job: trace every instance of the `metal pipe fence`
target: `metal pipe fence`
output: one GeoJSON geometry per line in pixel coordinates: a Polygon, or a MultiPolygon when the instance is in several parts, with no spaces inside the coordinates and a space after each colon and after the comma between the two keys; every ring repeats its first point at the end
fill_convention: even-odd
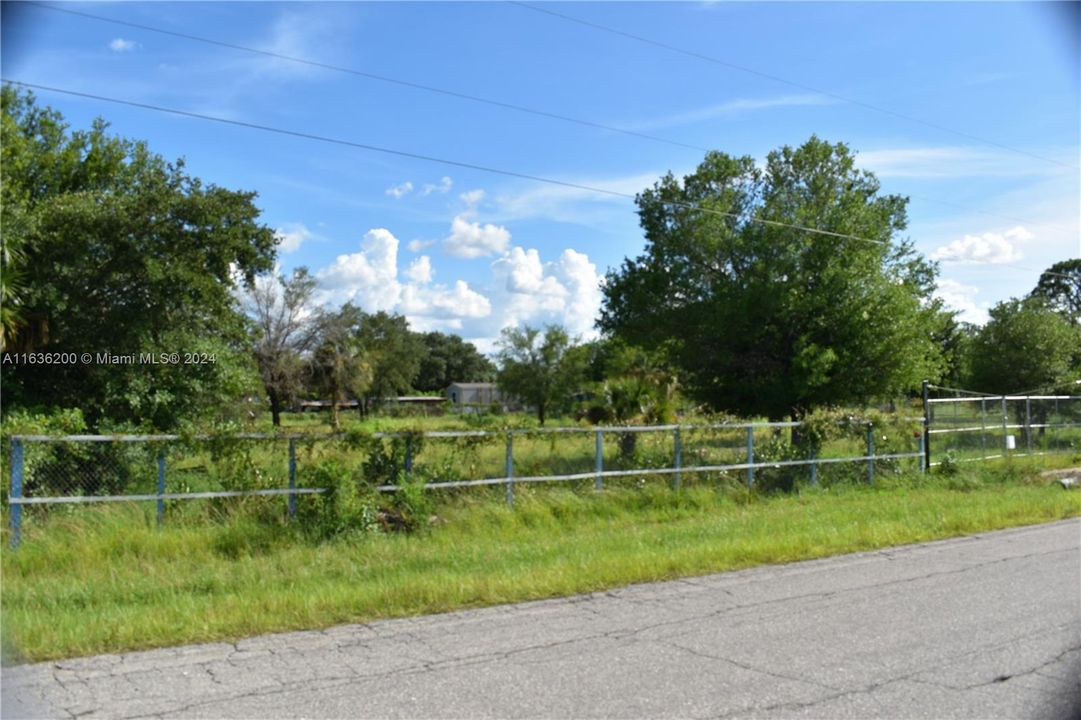
{"type": "Polygon", "coordinates": [[[989,395],[960,390],[928,386],[940,392],[940,397],[931,397],[929,392],[925,393],[924,406],[929,467],[939,466],[945,462],[973,462],[1008,457],[1037,456],[1060,453],[1081,453],[1081,395],[989,395]]]}
{"type": "Polygon", "coordinates": [[[164,522],[167,502],[284,496],[288,518],[296,516],[298,496],[325,494],[312,470],[328,462],[355,469],[372,490],[391,494],[414,482],[430,490],[503,485],[506,502],[513,504],[516,485],[553,482],[583,483],[597,490],[628,480],[641,484],[652,478],[665,480],[675,489],[723,475],[751,487],[790,487],[794,484],[851,481],[874,483],[876,473],[898,471],[903,460],[925,470],[923,434],[911,432],[913,418],[897,418],[897,426],[876,427],[856,422],[829,445],[808,454],[786,438],[801,422],[689,425],[631,426],[380,433],[352,436],[347,433],[313,435],[246,433],[224,436],[130,435],[9,436],[6,457],[10,480],[6,495],[12,548],[19,545],[26,512],[46,510],[44,506],[118,502],[155,502],[157,523],[164,522]]]}

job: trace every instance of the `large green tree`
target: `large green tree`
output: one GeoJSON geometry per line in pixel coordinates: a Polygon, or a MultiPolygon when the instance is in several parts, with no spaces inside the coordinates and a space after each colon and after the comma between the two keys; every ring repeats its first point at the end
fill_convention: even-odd
{"type": "Polygon", "coordinates": [[[1081,257],[1058,262],[1042,273],[1036,286],[1030,294],[1032,298],[1043,300],[1053,310],[1060,313],[1075,324],[1081,325],[1081,257]]]}
{"type": "Polygon", "coordinates": [[[694,396],[716,408],[779,418],[821,405],[862,402],[914,388],[923,377],[938,377],[940,362],[934,336],[945,315],[932,297],[935,269],[898,236],[906,227],[906,198],[883,194],[874,175],[856,168],[854,155],[844,143],[832,144],[813,137],[799,148],[784,147],[769,154],[764,169],[756,166],[754,159],[710,151],[695,172],[679,180],[670,173],[638,196],[639,217],[648,242],[644,253],[608,275],[600,323],[602,328],[646,349],[664,346],[680,372],[681,383],[694,396]]]}
{"type": "Polygon", "coordinates": [[[5,246],[18,249],[4,254],[4,301],[13,302],[18,315],[4,318],[5,350],[88,354],[92,361],[30,366],[4,361],[4,406],[82,407],[91,425],[106,421],[170,428],[184,418],[207,413],[237,393],[251,389],[255,369],[246,350],[244,320],[234,294],[238,282],[250,284],[257,274],[271,270],[275,249],[274,232],[259,223],[254,192],[231,191],[187,175],[183,161],[168,162],[141,143],[109,135],[105,121],[95,121],[89,130],[70,130],[59,113],[39,106],[32,96],[5,86],[2,92],[2,190],[5,246]],[[106,354],[139,358],[141,353],[176,353],[180,364],[107,364],[100,361],[106,354]]]}
{"type": "Polygon", "coordinates": [[[420,362],[418,372],[413,384],[416,390],[427,392],[443,391],[453,382],[488,382],[495,378],[495,365],[478,351],[476,347],[456,335],[437,332],[429,332],[420,336],[427,351],[420,362]]]}
{"type": "Polygon", "coordinates": [[[535,409],[540,425],[544,424],[551,409],[566,406],[584,376],[583,354],[572,352],[574,344],[564,328],[550,324],[542,330],[528,326],[505,328],[499,342],[498,362],[500,367],[497,379],[500,389],[508,396],[517,398],[535,409]]]}
{"type": "Polygon", "coordinates": [[[1000,303],[990,310],[990,319],[979,331],[972,343],[970,358],[972,386],[982,391],[996,393],[1014,393],[1059,387],[1081,378],[1081,326],[1075,325],[1038,299],[1014,300],[1000,303]]]}
{"type": "Polygon", "coordinates": [[[418,335],[410,331],[407,319],[403,316],[380,311],[364,316],[360,323],[357,338],[371,366],[372,378],[369,396],[377,404],[411,389],[426,349],[418,335]]]}
{"type": "Polygon", "coordinates": [[[362,403],[372,387],[373,376],[372,365],[358,337],[358,330],[365,317],[363,312],[348,302],[336,312],[320,314],[317,326],[317,334],[313,350],[307,364],[309,384],[330,401],[332,424],[335,429],[340,427],[339,405],[351,397],[362,403]]]}

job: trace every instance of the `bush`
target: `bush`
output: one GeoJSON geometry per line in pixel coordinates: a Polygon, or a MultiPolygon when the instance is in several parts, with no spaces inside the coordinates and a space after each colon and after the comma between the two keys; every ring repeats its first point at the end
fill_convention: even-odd
{"type": "Polygon", "coordinates": [[[392,497],[390,508],[382,513],[379,518],[385,530],[394,531],[413,532],[427,527],[433,511],[434,505],[433,499],[425,489],[422,483],[411,482],[402,484],[392,497]]]}
{"type": "Polygon", "coordinates": [[[783,435],[774,434],[764,443],[756,444],[754,451],[755,463],[762,463],[767,467],[754,467],[754,486],[760,492],[768,494],[773,493],[791,493],[795,488],[798,481],[807,477],[809,472],[809,466],[802,465],[768,466],[769,462],[780,462],[806,459],[806,455],[790,443],[783,435]]]}
{"type": "Polygon", "coordinates": [[[334,460],[328,460],[302,470],[301,475],[305,487],[320,488],[325,492],[318,495],[309,495],[298,498],[296,518],[303,530],[323,539],[349,533],[369,533],[378,529],[378,499],[371,490],[361,491],[359,479],[334,460]]]}

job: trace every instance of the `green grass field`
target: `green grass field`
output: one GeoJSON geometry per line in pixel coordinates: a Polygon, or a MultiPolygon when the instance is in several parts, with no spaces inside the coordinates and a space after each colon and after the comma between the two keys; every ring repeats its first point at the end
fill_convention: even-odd
{"type": "Polygon", "coordinates": [[[1081,457],[1063,457],[1038,464],[1018,461],[961,468],[953,475],[895,475],[872,487],[855,484],[805,489],[797,494],[757,495],[733,482],[672,491],[660,483],[604,490],[521,487],[513,509],[506,506],[498,489],[442,496],[433,525],[413,534],[351,533],[319,541],[295,526],[229,511],[210,523],[197,513],[179,514],[158,531],[151,507],[119,506],[84,508],[43,517],[18,551],[3,553],[3,637],[8,654],[30,661],[205,641],[234,639],[259,633],[307,628],[565,595],[619,586],[910,543],[1081,515],[1081,492],[1069,492],[1038,477],[1038,470],[1050,463],[1080,463],[1081,457]]]}

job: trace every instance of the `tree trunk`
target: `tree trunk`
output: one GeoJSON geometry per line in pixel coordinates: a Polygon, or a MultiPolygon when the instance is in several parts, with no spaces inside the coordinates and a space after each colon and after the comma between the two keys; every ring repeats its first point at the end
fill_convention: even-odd
{"type": "Polygon", "coordinates": [[[281,423],[281,399],[277,392],[271,391],[268,394],[272,416],[272,423],[274,427],[280,427],[281,423]]]}
{"type": "Polygon", "coordinates": [[[542,427],[545,422],[546,412],[545,403],[540,403],[537,408],[539,423],[542,427]]]}
{"type": "MultiPolygon", "coordinates": [[[[791,429],[791,443],[793,447],[799,447],[803,444],[804,438],[804,434],[801,426],[793,426],[791,429]]],[[[799,422],[798,412],[795,410],[790,411],[790,418],[792,422],[799,422]]]]}

